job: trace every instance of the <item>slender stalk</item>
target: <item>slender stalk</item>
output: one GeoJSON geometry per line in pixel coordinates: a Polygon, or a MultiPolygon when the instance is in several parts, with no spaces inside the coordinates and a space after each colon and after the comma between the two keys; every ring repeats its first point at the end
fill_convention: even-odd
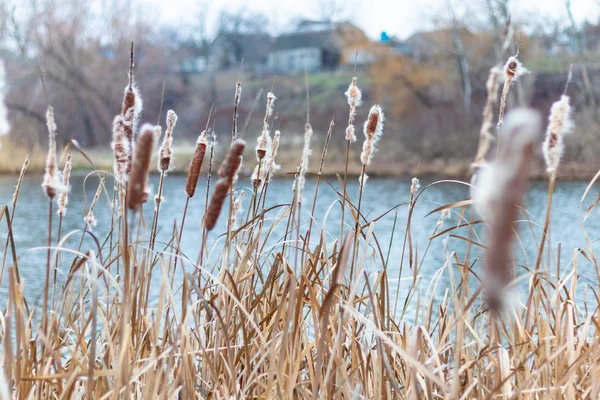
{"type": "Polygon", "coordinates": [[[159,187],[158,194],[155,201],[156,205],[152,224],[151,235],[151,239],[150,248],[153,253],[154,249],[157,232],[157,228],[160,209],[162,198],[164,179],[165,175],[165,171],[161,169],[161,174],[159,183],[159,187]]]}
{"type": "Polygon", "coordinates": [[[348,173],[349,155],[351,141],[347,140],[346,152],[345,161],[344,175],[343,184],[343,194],[341,212],[340,235],[340,239],[338,240],[342,243],[344,236],[344,228],[345,212],[347,193],[347,177],[348,173]]]}
{"type": "MultiPolygon", "coordinates": [[[[44,296],[43,300],[42,321],[42,330],[47,337],[48,332],[47,330],[48,328],[48,297],[50,277],[51,254],[52,234],[52,228],[53,204],[52,199],[49,199],[48,228],[47,254],[46,277],[44,285],[44,296]]],[[[42,344],[43,352],[42,361],[45,357],[45,350],[46,345],[42,344]]]]}
{"type": "Polygon", "coordinates": [[[361,225],[360,222],[361,211],[362,195],[363,191],[364,181],[366,166],[364,163],[361,170],[359,190],[359,199],[357,207],[357,214],[355,228],[355,233],[354,248],[351,265],[350,274],[350,281],[353,282],[353,276],[355,264],[356,259],[358,255],[359,229],[361,225]]]}

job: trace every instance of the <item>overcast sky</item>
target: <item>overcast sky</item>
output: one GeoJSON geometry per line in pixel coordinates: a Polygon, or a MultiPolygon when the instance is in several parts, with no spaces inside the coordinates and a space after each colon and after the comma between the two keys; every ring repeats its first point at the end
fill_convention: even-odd
{"type": "MultiPolygon", "coordinates": [[[[152,4],[154,10],[158,13],[161,22],[175,25],[192,23],[200,4],[204,1],[208,6],[208,15],[209,33],[214,30],[218,13],[221,9],[236,10],[243,8],[264,13],[275,23],[271,30],[276,32],[285,30],[291,19],[301,17],[315,18],[319,16],[319,0],[153,0],[141,0],[142,2],[152,4]]],[[[368,35],[374,38],[378,37],[382,31],[404,38],[415,31],[427,29],[431,27],[428,23],[434,15],[439,14],[448,0],[345,0],[350,6],[348,12],[350,19],[366,31],[368,35]]],[[[518,19],[527,18],[528,15],[534,15],[542,21],[544,17],[557,18],[566,18],[565,0],[547,0],[519,1],[511,0],[511,13],[518,19]]],[[[600,13],[600,0],[571,0],[574,17],[578,23],[587,20],[596,22],[600,13]]],[[[460,14],[462,0],[451,0],[460,14]]],[[[482,0],[471,0],[471,4],[486,3],[482,0]]],[[[471,6],[470,14],[477,11],[477,6],[471,6]]]]}

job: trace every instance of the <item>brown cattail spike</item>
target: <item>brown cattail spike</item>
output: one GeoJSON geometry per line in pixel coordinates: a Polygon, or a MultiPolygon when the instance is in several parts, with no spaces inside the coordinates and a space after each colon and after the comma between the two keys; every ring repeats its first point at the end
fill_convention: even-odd
{"type": "Polygon", "coordinates": [[[160,133],[160,126],[153,126],[149,124],[145,124],[141,129],[136,145],[133,159],[133,163],[130,177],[127,201],[127,207],[134,211],[139,211],[148,196],[148,178],[151,159],[154,150],[156,138],[160,133]]]}
{"type": "Polygon", "coordinates": [[[197,140],[195,149],[193,157],[190,166],[186,182],[185,190],[188,197],[192,198],[194,196],[201,169],[205,155],[207,146],[207,132],[205,129],[199,136],[197,140]]]}
{"type": "Polygon", "coordinates": [[[56,133],[57,127],[55,121],[53,108],[49,106],[46,114],[47,126],[49,134],[48,149],[44,179],[42,185],[48,198],[53,199],[57,194],[59,186],[59,181],[56,162],[56,133]]]}
{"type": "Polygon", "coordinates": [[[177,115],[173,110],[169,110],[167,114],[166,125],[166,129],[165,133],[161,147],[159,151],[159,156],[158,169],[161,171],[168,171],[170,167],[173,153],[172,146],[172,134],[177,121],[177,115]]]}
{"type": "Polygon", "coordinates": [[[365,122],[364,129],[365,140],[363,144],[363,149],[361,155],[361,162],[365,165],[370,165],[375,146],[382,134],[383,129],[384,115],[380,105],[375,105],[371,107],[367,121],[365,122]]]}
{"type": "Polygon", "coordinates": [[[233,142],[226,158],[221,165],[218,172],[220,178],[216,185],[208,206],[207,213],[205,217],[205,224],[207,231],[212,230],[215,226],[222,209],[225,199],[233,181],[234,176],[238,168],[241,161],[240,159],[245,148],[245,142],[238,139],[233,142]]]}

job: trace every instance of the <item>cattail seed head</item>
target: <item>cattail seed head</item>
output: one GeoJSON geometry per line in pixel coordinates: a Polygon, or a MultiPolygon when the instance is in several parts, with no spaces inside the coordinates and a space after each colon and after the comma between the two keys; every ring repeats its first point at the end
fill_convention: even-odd
{"type": "MultiPolygon", "coordinates": [[[[130,125],[131,118],[126,118],[121,115],[117,115],[114,120],[113,125],[113,140],[111,146],[113,150],[114,158],[114,172],[116,181],[122,184],[127,181],[127,174],[129,169],[129,164],[131,157],[131,151],[130,142],[127,137],[126,130],[130,125]]],[[[129,109],[128,114],[133,114],[133,109],[129,109]]]]}
{"type": "Polygon", "coordinates": [[[149,124],[142,125],[136,144],[128,189],[127,204],[128,208],[134,211],[139,211],[148,197],[148,178],[151,159],[154,150],[156,138],[160,135],[161,130],[160,126],[153,126],[149,124]]]}
{"type": "Polygon", "coordinates": [[[526,109],[517,109],[508,115],[503,133],[497,160],[493,164],[488,164],[482,169],[473,198],[476,209],[486,222],[487,226],[487,246],[484,254],[486,294],[490,308],[501,308],[504,302],[503,295],[506,288],[514,278],[514,268],[512,262],[512,244],[515,230],[514,223],[518,218],[519,210],[526,188],[528,177],[528,166],[533,154],[533,150],[540,128],[540,117],[537,112],[526,109]]]}
{"type": "Polygon", "coordinates": [[[158,169],[161,171],[168,171],[170,167],[173,153],[172,146],[172,134],[178,118],[176,114],[173,110],[169,110],[167,114],[165,135],[164,136],[162,144],[160,148],[159,153],[158,169]]]}
{"type": "Polygon", "coordinates": [[[265,114],[262,133],[257,140],[256,155],[259,162],[265,158],[270,149],[271,145],[271,140],[269,128],[269,119],[273,112],[274,107],[274,103],[276,99],[275,95],[271,91],[267,95],[267,101],[265,114]]]}
{"type": "Polygon", "coordinates": [[[188,197],[192,198],[194,196],[201,169],[205,155],[207,146],[207,133],[205,129],[199,136],[197,140],[195,149],[193,157],[190,166],[186,182],[185,191],[188,197]]]}
{"type": "Polygon", "coordinates": [[[72,157],[70,152],[69,152],[66,159],[65,164],[62,175],[63,180],[61,190],[57,201],[58,209],[57,214],[63,217],[66,213],[66,207],[68,203],[68,197],[70,189],[70,176],[72,168],[72,157]]]}
{"type": "Polygon", "coordinates": [[[225,199],[230,188],[237,170],[241,162],[241,156],[245,148],[245,142],[236,138],[232,144],[226,158],[221,165],[218,172],[220,178],[216,185],[210,200],[205,218],[205,226],[208,231],[212,230],[215,226],[222,209],[225,199]]]}
{"type": "Polygon", "coordinates": [[[518,78],[523,75],[529,73],[529,72],[521,63],[516,57],[509,57],[504,67],[505,77],[508,81],[509,78],[510,80],[518,78]]]}
{"type": "Polygon", "coordinates": [[[298,170],[297,176],[292,189],[296,192],[296,197],[298,202],[302,201],[305,182],[305,176],[308,169],[308,162],[311,152],[310,143],[313,133],[313,131],[311,126],[308,122],[305,126],[304,145],[300,164],[298,170]]]}
{"type": "Polygon", "coordinates": [[[361,162],[365,165],[369,165],[371,162],[372,156],[375,149],[375,145],[381,136],[383,129],[384,115],[380,105],[375,105],[371,107],[368,118],[364,125],[364,130],[365,140],[363,144],[363,149],[361,155],[361,162]]]}
{"type": "Polygon", "coordinates": [[[360,190],[364,191],[367,181],[369,178],[369,177],[366,173],[359,175],[358,179],[360,190]]]}
{"type": "Polygon", "coordinates": [[[570,100],[568,96],[562,95],[561,99],[552,105],[545,140],[542,147],[543,152],[549,174],[553,174],[558,167],[564,149],[563,136],[568,134],[572,131],[573,125],[570,114],[571,114],[570,100]]]}
{"type": "Polygon", "coordinates": [[[266,169],[267,177],[267,181],[269,181],[274,173],[280,169],[280,166],[275,163],[275,160],[277,155],[280,142],[280,130],[275,131],[275,132],[272,144],[271,154],[267,162],[266,169]]]}
{"type": "Polygon", "coordinates": [[[53,199],[57,194],[60,184],[57,171],[56,158],[56,133],[57,127],[55,121],[53,108],[49,106],[46,113],[47,126],[49,134],[48,151],[47,155],[45,173],[42,185],[48,198],[53,199]]]}
{"type": "Polygon", "coordinates": [[[418,178],[414,177],[411,182],[411,186],[410,193],[411,191],[411,196],[414,196],[419,189],[420,187],[420,182],[418,178]]]}
{"type": "Polygon", "coordinates": [[[476,170],[484,164],[492,142],[493,138],[492,130],[493,126],[493,108],[497,101],[497,95],[499,84],[499,79],[501,72],[498,67],[494,67],[490,71],[486,85],[487,93],[487,98],[483,112],[483,119],[480,131],[479,143],[477,153],[474,161],[471,166],[474,175],[476,174],[476,170]]]}
{"type": "Polygon", "coordinates": [[[345,132],[345,139],[351,142],[355,142],[356,140],[354,121],[356,114],[356,109],[361,105],[362,101],[362,94],[360,90],[357,85],[357,78],[353,77],[352,81],[348,89],[345,93],[349,106],[349,114],[348,125],[345,132]]]}

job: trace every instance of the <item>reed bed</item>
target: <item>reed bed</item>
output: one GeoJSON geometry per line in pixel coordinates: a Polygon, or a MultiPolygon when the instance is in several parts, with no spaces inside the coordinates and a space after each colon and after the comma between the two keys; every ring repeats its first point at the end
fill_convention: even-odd
{"type": "MultiPolygon", "coordinates": [[[[480,148],[474,162],[473,197],[428,211],[441,219],[429,238],[414,238],[411,232],[413,210],[428,206],[419,200],[437,182],[421,188],[418,178],[398,205],[381,216],[366,215],[361,193],[370,190],[366,170],[375,154],[375,145],[385,143],[382,106],[363,110],[356,76],[346,93],[350,107],[348,123],[340,129],[311,126],[308,110],[303,154],[288,203],[267,207],[265,201],[276,164],[277,148],[286,128],[270,133],[275,94],[268,92],[263,131],[257,136],[256,171],[251,188],[244,188],[237,178],[243,152],[255,138],[238,129],[237,110],[242,99],[242,80],[235,84],[231,141],[229,134],[213,132],[209,115],[199,136],[186,185],[178,192],[163,193],[171,158],[175,112],[169,110],[158,165],[161,176],[153,216],[144,216],[143,205],[149,198],[148,175],[162,128],[147,124],[136,127],[142,101],[134,83],[134,46],[122,110],[114,122],[115,171],[96,171],[102,178],[80,231],[53,234],[53,198],[58,197],[60,221],[67,212],[71,147],[65,160],[56,154],[54,137],[64,134],[55,123],[49,106],[48,125],[51,140],[44,189],[50,200],[47,261],[44,306],[27,303],[27,277],[21,275],[12,231],[19,228],[18,188],[12,204],[2,207],[0,218],[7,235],[1,278],[10,293],[0,318],[0,397],[22,399],[231,399],[235,398],[428,399],[599,398],[600,352],[597,287],[587,301],[578,302],[580,267],[600,269],[589,240],[578,249],[564,249],[549,242],[551,227],[531,222],[521,199],[526,191],[529,161],[542,145],[540,116],[529,109],[505,112],[511,82],[524,70],[516,58],[508,59],[503,86],[498,66],[491,71],[480,148]],[[360,191],[347,190],[347,172],[336,184],[321,176],[332,134],[345,135],[347,149],[356,144],[355,121],[365,121],[360,191]],[[326,232],[311,217],[322,185],[335,192],[343,220],[328,225],[340,229],[326,232]],[[422,276],[422,263],[432,241],[451,236],[465,243],[458,251],[446,247],[445,261],[434,276],[422,276]],[[157,230],[173,223],[160,216],[161,196],[186,198],[186,205],[167,242],[156,241],[157,230]],[[536,265],[516,266],[513,246],[527,224],[539,247],[536,265]],[[103,192],[111,199],[111,230],[105,238],[93,235],[94,205],[103,192]],[[378,238],[378,221],[395,213],[407,213],[408,225],[396,228],[388,244],[378,238]],[[206,208],[202,221],[186,221],[194,228],[182,229],[199,184],[206,185],[206,208]],[[228,154],[217,172],[212,162],[217,135],[228,154]],[[311,151],[321,144],[319,133],[326,133],[319,166],[314,168],[307,162],[311,151]],[[528,282],[527,297],[515,304],[512,294],[517,281],[528,282]],[[181,251],[183,234],[194,235],[198,248],[181,251]],[[491,124],[500,86],[502,90],[496,133],[491,124]],[[401,247],[401,260],[383,256],[393,246],[401,247]],[[305,180],[317,176],[316,192],[308,194],[305,180]],[[79,246],[65,247],[64,236],[80,237],[79,246]],[[572,252],[570,265],[560,265],[563,251],[572,252]],[[458,222],[446,227],[443,221],[451,213],[458,222]],[[275,237],[275,226],[285,226],[284,237],[275,237]],[[93,236],[95,247],[85,247],[84,236],[93,236]],[[208,248],[208,235],[218,239],[214,248],[208,248]],[[303,209],[309,195],[313,200],[312,209],[303,209]],[[153,279],[158,281],[158,293],[151,294],[153,279]],[[60,268],[63,281],[50,278],[60,268]],[[407,297],[398,298],[401,285],[407,297]]],[[[548,222],[551,211],[552,188],[562,149],[561,135],[570,130],[567,97],[554,105],[544,147],[549,163],[548,222]]],[[[600,171],[581,198],[582,226],[596,202],[586,210],[590,190],[600,171]]]]}

